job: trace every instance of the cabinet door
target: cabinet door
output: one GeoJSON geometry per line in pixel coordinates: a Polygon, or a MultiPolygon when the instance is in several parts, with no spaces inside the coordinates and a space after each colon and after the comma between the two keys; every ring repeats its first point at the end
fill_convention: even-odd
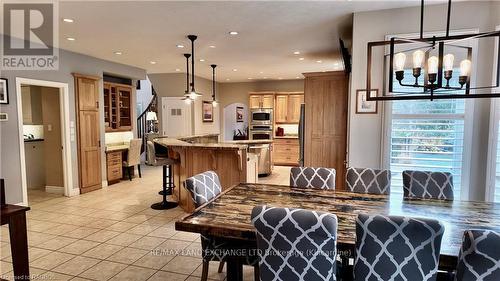
{"type": "Polygon", "coordinates": [[[104,97],[104,119],[105,129],[106,131],[110,131],[111,126],[111,106],[110,108],[111,102],[111,87],[108,83],[104,83],[103,89],[104,97]]]}
{"type": "Polygon", "coordinates": [[[100,145],[99,118],[99,111],[80,111],[79,116],[79,130],[80,164],[80,185],[82,193],[86,192],[86,188],[89,191],[101,187],[101,158],[100,145]]]}
{"type": "Polygon", "coordinates": [[[99,104],[99,100],[98,81],[96,80],[83,77],[77,77],[77,90],[78,94],[79,110],[98,110],[99,104]]]}
{"type": "Polygon", "coordinates": [[[287,122],[292,123],[298,123],[300,119],[300,108],[302,103],[303,105],[304,101],[304,95],[298,94],[292,94],[288,96],[288,105],[287,122]]]}
{"type": "Polygon", "coordinates": [[[263,95],[262,98],[262,108],[273,108],[274,104],[274,95],[263,95]]]}
{"type": "Polygon", "coordinates": [[[119,123],[120,129],[125,130],[129,130],[132,128],[131,103],[132,89],[129,87],[117,87],[119,96],[119,106],[118,104],[119,112],[118,114],[119,118],[119,123]]]}
{"type": "Polygon", "coordinates": [[[276,101],[274,109],[275,122],[278,123],[286,123],[287,121],[287,115],[288,99],[288,95],[276,95],[276,101]]]}
{"type": "Polygon", "coordinates": [[[249,108],[253,109],[256,108],[260,108],[261,106],[261,96],[259,95],[250,95],[249,100],[249,108]]]}

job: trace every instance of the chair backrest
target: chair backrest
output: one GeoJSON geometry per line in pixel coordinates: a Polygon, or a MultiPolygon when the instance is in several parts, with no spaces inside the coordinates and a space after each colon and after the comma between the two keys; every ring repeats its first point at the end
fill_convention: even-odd
{"type": "Polygon", "coordinates": [[[153,142],[148,140],[147,143],[147,158],[150,164],[155,165],[156,161],[156,154],[155,147],[153,142]]]}
{"type": "Polygon", "coordinates": [[[337,230],[337,217],[333,214],[299,209],[279,208],[263,206],[253,207],[251,218],[253,224],[257,231],[257,244],[258,248],[260,281],[277,280],[336,280],[336,252],[337,230]]]}
{"type": "Polygon", "coordinates": [[[354,281],[377,280],[405,280],[436,281],[438,264],[440,253],[441,243],[444,227],[439,221],[427,219],[405,217],[359,214],[356,221],[356,254],[354,268],[354,281]]]}
{"type": "Polygon", "coordinates": [[[388,170],[383,170],[368,168],[355,168],[351,167],[347,169],[346,180],[346,185],[349,191],[358,193],[381,194],[390,194],[390,190],[391,172],[388,170]]]}
{"type": "Polygon", "coordinates": [[[402,172],[403,179],[404,197],[409,198],[433,199],[452,200],[454,199],[453,190],[453,178],[451,173],[445,172],[416,171],[415,171],[407,170],[402,172]]]}
{"type": "Polygon", "coordinates": [[[295,187],[304,188],[327,189],[335,189],[335,181],[336,173],[335,169],[329,168],[298,167],[292,167],[290,173],[290,186],[295,187]]]}
{"type": "Polygon", "coordinates": [[[500,233],[489,230],[467,230],[464,234],[463,240],[459,256],[459,262],[457,268],[455,281],[473,281],[480,280],[484,281],[491,280],[500,280],[500,233]]]}
{"type": "Polygon", "coordinates": [[[215,172],[211,171],[205,172],[186,179],[185,186],[190,192],[196,207],[198,207],[208,202],[222,192],[222,188],[218,176],[215,172]]]}
{"type": "Polygon", "coordinates": [[[140,159],[142,140],[140,139],[132,139],[131,141],[130,139],[130,144],[129,149],[127,155],[127,162],[128,166],[132,166],[139,165],[140,163],[140,159]]]}

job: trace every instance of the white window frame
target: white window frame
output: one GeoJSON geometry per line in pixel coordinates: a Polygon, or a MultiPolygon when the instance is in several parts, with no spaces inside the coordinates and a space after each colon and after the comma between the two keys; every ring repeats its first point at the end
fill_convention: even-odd
{"type": "MultiPolygon", "coordinates": [[[[468,200],[470,192],[470,173],[471,167],[470,165],[472,153],[473,119],[474,108],[475,104],[474,99],[465,99],[465,109],[464,114],[456,114],[440,115],[441,119],[445,117],[451,117],[448,119],[457,119],[463,115],[464,125],[464,135],[462,157],[461,190],[460,196],[461,200],[468,200]]],[[[383,112],[383,122],[382,147],[381,151],[382,155],[381,160],[381,166],[385,169],[390,169],[391,141],[393,113],[392,112],[392,101],[388,101],[384,103],[383,112]]],[[[449,31],[451,35],[459,35],[464,34],[479,33],[479,29],[466,29],[449,31]]],[[[399,34],[387,35],[385,40],[389,40],[393,37],[406,38],[416,38],[420,35],[417,33],[411,33],[407,34],[399,34]]],[[[473,47],[472,60],[473,62],[472,69],[477,69],[477,42],[473,47]]],[[[445,32],[443,31],[438,31],[434,32],[429,32],[425,34],[426,37],[433,36],[443,36],[445,32]]],[[[419,115],[415,113],[410,116],[415,119],[426,117],[429,115],[427,114],[419,115]]],[[[475,79],[473,79],[472,81],[473,87],[475,79]]]]}
{"type": "MultiPolygon", "coordinates": [[[[494,202],[496,179],[496,166],[498,137],[499,124],[500,120],[500,98],[491,98],[490,120],[489,141],[488,148],[487,171],[487,175],[485,193],[485,201],[494,202]]],[[[493,81],[495,81],[497,73],[497,66],[494,64],[492,74],[493,81]]],[[[496,42],[495,47],[495,53],[497,53],[500,47],[498,42],[496,42]]],[[[496,31],[500,30],[500,25],[496,27],[496,31]]],[[[500,90],[498,87],[497,90],[500,90]]]]}

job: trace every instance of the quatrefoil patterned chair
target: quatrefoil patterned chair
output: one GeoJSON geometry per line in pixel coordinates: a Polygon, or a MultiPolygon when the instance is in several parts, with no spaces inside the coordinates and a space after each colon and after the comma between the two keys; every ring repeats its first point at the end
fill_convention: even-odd
{"type": "MultiPolygon", "coordinates": [[[[209,261],[220,261],[218,272],[222,272],[227,256],[228,251],[232,249],[238,249],[242,248],[242,243],[239,241],[230,242],[226,239],[218,239],[215,237],[201,234],[202,254],[202,275],[201,280],[204,281],[208,280],[209,261]]],[[[212,171],[208,171],[186,179],[185,185],[186,189],[190,192],[195,206],[197,208],[210,201],[221,193],[222,189],[218,175],[212,171]]],[[[247,256],[244,261],[245,264],[255,266],[255,275],[258,276],[259,272],[258,270],[257,257],[247,256]]]]}
{"type": "Polygon", "coordinates": [[[453,178],[451,173],[445,172],[414,171],[407,170],[402,173],[403,178],[404,196],[406,198],[434,199],[449,200],[453,200],[454,197],[453,192],[453,178]]]}
{"type": "Polygon", "coordinates": [[[300,167],[292,167],[290,173],[290,186],[295,187],[302,188],[325,189],[335,189],[335,181],[336,173],[335,169],[327,168],[300,167]]]}
{"type": "Polygon", "coordinates": [[[251,218],[253,224],[257,231],[257,242],[259,258],[260,281],[281,280],[312,280],[316,281],[329,280],[336,280],[336,252],[337,230],[337,217],[332,214],[299,209],[279,208],[263,206],[253,207],[251,218]]]}
{"type": "Polygon", "coordinates": [[[369,168],[355,168],[351,167],[347,169],[346,180],[346,185],[348,189],[352,192],[360,193],[377,194],[381,194],[385,195],[390,194],[390,190],[391,172],[388,170],[381,170],[369,168]]]}
{"type": "Polygon", "coordinates": [[[371,280],[375,281],[396,280],[436,281],[438,266],[442,236],[444,232],[444,226],[435,220],[393,216],[371,215],[359,214],[356,221],[356,255],[354,267],[354,281],[360,281],[371,280]]]}
{"type": "Polygon", "coordinates": [[[485,281],[496,281],[500,280],[500,233],[489,230],[467,230],[464,234],[462,245],[459,256],[459,261],[456,273],[456,281],[474,281],[478,280],[485,281]]]}

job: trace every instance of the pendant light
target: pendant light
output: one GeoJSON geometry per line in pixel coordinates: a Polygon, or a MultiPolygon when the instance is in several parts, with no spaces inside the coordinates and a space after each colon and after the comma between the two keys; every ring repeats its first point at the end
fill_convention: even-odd
{"type": "Polygon", "coordinates": [[[192,75],[191,84],[191,89],[189,95],[189,97],[193,100],[197,98],[198,97],[202,96],[202,94],[196,92],[195,87],[195,63],[194,46],[194,42],[197,38],[197,36],[195,35],[189,35],[187,36],[191,43],[191,48],[192,46],[191,55],[191,62],[192,66],[191,71],[192,69],[191,77],[192,75]]]}
{"type": "Polygon", "coordinates": [[[215,69],[217,65],[213,64],[211,65],[212,69],[212,104],[215,108],[216,107],[218,103],[216,99],[216,86],[215,73],[215,69]]]}
{"type": "Polygon", "coordinates": [[[190,97],[190,93],[189,88],[190,85],[189,80],[189,59],[191,55],[192,54],[186,53],[185,52],[184,56],[186,59],[186,89],[185,91],[183,100],[187,103],[190,104],[192,100],[190,97]]]}

